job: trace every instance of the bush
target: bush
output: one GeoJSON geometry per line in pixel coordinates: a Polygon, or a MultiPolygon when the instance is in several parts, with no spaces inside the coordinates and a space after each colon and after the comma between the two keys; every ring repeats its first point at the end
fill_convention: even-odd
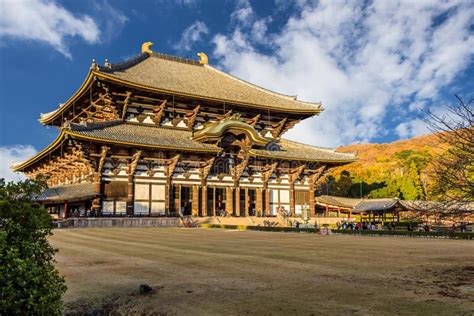
{"type": "Polygon", "coordinates": [[[32,200],[44,189],[45,185],[40,182],[28,180],[16,183],[5,183],[4,179],[0,179],[0,314],[8,315],[19,314],[58,315],[62,314],[62,296],[66,290],[65,280],[58,273],[54,266],[54,255],[55,251],[49,243],[47,238],[52,234],[52,219],[45,208],[32,200]]]}

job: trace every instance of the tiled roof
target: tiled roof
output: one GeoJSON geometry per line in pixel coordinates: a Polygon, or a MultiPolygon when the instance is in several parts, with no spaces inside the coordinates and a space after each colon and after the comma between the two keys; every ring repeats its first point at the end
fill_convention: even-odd
{"type": "Polygon", "coordinates": [[[251,152],[257,156],[263,156],[278,159],[292,159],[310,161],[333,162],[351,162],[356,160],[356,155],[349,153],[343,153],[337,152],[333,149],[324,148],[312,146],[288,140],[282,138],[278,144],[281,150],[274,150],[276,151],[261,149],[252,149],[251,152]]]}
{"type": "Polygon", "coordinates": [[[195,96],[209,99],[226,101],[230,103],[254,105],[265,108],[275,109],[293,112],[292,110],[316,114],[323,110],[320,103],[313,103],[296,100],[296,97],[281,94],[271,91],[237,78],[208,65],[201,65],[197,61],[182,59],[153,52],[152,56],[135,59],[131,62],[125,62],[118,65],[114,65],[109,69],[101,66],[100,71],[106,75],[133,83],[178,94],[195,96]]]}
{"type": "Polygon", "coordinates": [[[70,129],[71,136],[77,135],[94,139],[99,140],[121,143],[126,143],[140,146],[155,147],[159,148],[198,151],[220,151],[220,148],[214,145],[202,143],[191,139],[192,135],[190,131],[160,127],[142,125],[127,123],[122,123],[113,125],[108,124],[86,127],[76,124],[71,124],[70,129]]]}
{"type": "Polygon", "coordinates": [[[320,196],[316,197],[316,202],[324,204],[347,208],[352,208],[362,201],[362,199],[358,199],[341,197],[325,195],[320,196]]]}
{"type": "Polygon", "coordinates": [[[342,197],[332,196],[327,195],[324,195],[316,197],[316,202],[332,206],[339,207],[350,208],[354,212],[386,211],[389,211],[400,205],[399,204],[399,199],[395,198],[368,199],[363,199],[342,197]]]}
{"type": "Polygon", "coordinates": [[[51,187],[42,192],[36,199],[43,202],[48,201],[54,202],[78,200],[95,196],[95,193],[93,187],[93,183],[78,183],[80,184],[62,185],[64,186],[51,187]]]}

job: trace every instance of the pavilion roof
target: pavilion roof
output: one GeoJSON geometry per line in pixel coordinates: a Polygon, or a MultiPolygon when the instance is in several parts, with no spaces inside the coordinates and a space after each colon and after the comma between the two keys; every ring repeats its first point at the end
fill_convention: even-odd
{"type": "Polygon", "coordinates": [[[70,201],[86,199],[95,196],[96,194],[94,191],[93,183],[86,182],[88,183],[82,183],[66,185],[51,187],[43,191],[36,199],[37,200],[43,202],[49,201],[52,202],[70,201]]]}

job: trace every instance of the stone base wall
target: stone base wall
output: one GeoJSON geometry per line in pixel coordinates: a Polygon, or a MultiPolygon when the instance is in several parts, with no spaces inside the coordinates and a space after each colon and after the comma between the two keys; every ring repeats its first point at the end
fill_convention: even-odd
{"type": "Polygon", "coordinates": [[[65,221],[58,222],[57,228],[80,228],[103,227],[182,227],[182,222],[180,218],[172,217],[164,218],[70,218],[65,221]]]}

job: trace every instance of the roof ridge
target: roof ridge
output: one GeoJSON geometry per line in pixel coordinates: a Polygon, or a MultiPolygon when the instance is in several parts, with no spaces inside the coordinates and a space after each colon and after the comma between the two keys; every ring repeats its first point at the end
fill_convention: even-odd
{"type": "Polygon", "coordinates": [[[295,96],[279,93],[271,90],[252,83],[240,78],[228,73],[221,70],[208,64],[203,66],[205,67],[217,72],[241,83],[266,93],[280,97],[283,97],[289,100],[298,102],[314,106],[317,106],[317,108],[321,108],[321,102],[311,102],[299,100],[298,101],[297,96],[295,96]]]}

